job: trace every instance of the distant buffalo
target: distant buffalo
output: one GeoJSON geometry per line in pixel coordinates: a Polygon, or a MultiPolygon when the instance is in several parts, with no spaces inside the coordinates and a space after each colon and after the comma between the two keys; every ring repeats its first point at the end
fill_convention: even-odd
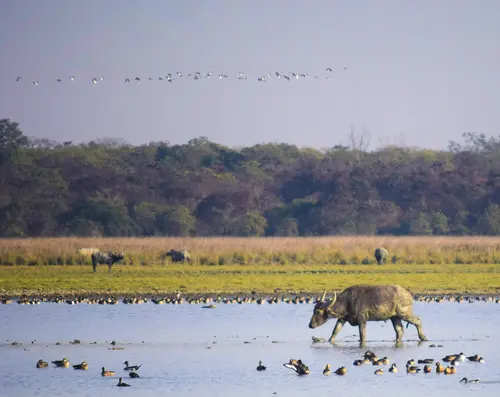
{"type": "Polygon", "coordinates": [[[98,252],[91,254],[93,271],[95,274],[96,270],[97,264],[108,264],[108,271],[111,272],[111,269],[114,263],[116,263],[124,259],[124,254],[120,253],[108,252],[104,253],[98,252]]]}
{"type": "Polygon", "coordinates": [[[375,258],[378,264],[381,265],[385,262],[388,256],[388,252],[385,248],[379,247],[381,248],[377,248],[374,253],[375,258]]]}
{"type": "Polygon", "coordinates": [[[83,255],[91,255],[95,253],[99,252],[99,249],[95,248],[79,248],[78,250],[77,248],[77,253],[83,255]]]}
{"type": "Polygon", "coordinates": [[[182,262],[186,261],[191,262],[191,257],[190,253],[186,250],[176,250],[172,249],[166,253],[165,256],[167,257],[171,257],[173,263],[174,262],[182,262]]]}

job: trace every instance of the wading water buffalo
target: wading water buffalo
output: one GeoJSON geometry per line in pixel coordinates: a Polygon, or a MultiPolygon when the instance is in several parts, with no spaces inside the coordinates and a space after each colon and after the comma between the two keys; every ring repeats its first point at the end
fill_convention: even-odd
{"type": "Polygon", "coordinates": [[[165,256],[167,257],[171,257],[173,263],[174,262],[182,262],[186,261],[191,262],[191,257],[190,253],[186,250],[176,250],[172,249],[166,253],[165,256]]]}
{"type": "Polygon", "coordinates": [[[428,340],[423,333],[420,319],[413,315],[412,309],[413,301],[412,295],[405,289],[397,285],[386,285],[382,286],[372,285],[356,285],[348,288],[338,295],[335,292],[334,299],[325,302],[326,289],[321,299],[316,304],[308,327],[313,329],[322,325],[330,318],[338,318],[329,341],[332,343],[346,321],[352,326],[359,326],[360,342],[366,342],[366,321],[380,321],[391,320],[396,334],[396,341],[400,343],[404,332],[402,320],[412,324],[416,327],[421,342],[428,340]]]}
{"type": "Polygon", "coordinates": [[[111,269],[114,263],[116,263],[124,259],[124,253],[105,252],[107,253],[96,252],[91,255],[92,261],[93,272],[97,272],[96,271],[97,264],[108,264],[108,271],[111,272],[111,269]]]}

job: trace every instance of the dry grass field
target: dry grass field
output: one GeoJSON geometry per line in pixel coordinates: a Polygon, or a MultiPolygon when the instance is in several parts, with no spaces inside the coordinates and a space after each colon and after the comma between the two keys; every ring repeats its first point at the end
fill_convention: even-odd
{"type": "Polygon", "coordinates": [[[277,288],[286,291],[318,292],[323,289],[341,289],[356,283],[388,284],[397,283],[416,293],[500,293],[500,238],[485,237],[355,237],[282,238],[68,238],[8,239],[0,240],[0,294],[9,295],[30,294],[81,294],[85,293],[134,294],[157,294],[181,291],[188,293],[246,293],[252,291],[271,294],[277,288]],[[124,263],[115,265],[109,275],[106,266],[101,265],[96,274],[92,274],[90,257],[77,254],[77,248],[97,248],[102,251],[119,251],[125,254],[124,263]],[[172,248],[190,250],[193,259],[190,264],[173,264],[162,255],[172,248]],[[382,266],[375,264],[374,249],[381,246],[389,250],[388,262],[382,266]]]}

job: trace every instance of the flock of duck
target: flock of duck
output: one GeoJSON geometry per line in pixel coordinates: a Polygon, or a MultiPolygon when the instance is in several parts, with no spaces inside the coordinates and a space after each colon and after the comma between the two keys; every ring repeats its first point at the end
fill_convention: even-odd
{"type": "MultiPolygon", "coordinates": [[[[221,80],[230,78],[230,76],[224,73],[202,72],[197,71],[193,73],[182,73],[184,72],[169,73],[155,77],[141,77],[137,76],[124,78],[124,83],[131,83],[132,81],[138,83],[144,80],[153,81],[165,81],[171,83],[174,81],[184,79],[200,80],[205,79],[217,79],[221,80]]],[[[240,72],[234,77],[240,80],[252,80],[260,82],[265,82],[272,79],[279,80],[285,80],[287,81],[311,78],[317,80],[328,80],[332,79],[333,69],[329,67],[324,70],[328,73],[324,77],[317,74],[309,76],[309,73],[295,72],[273,72],[251,77],[244,72],[240,72]]],[[[104,75],[85,79],[84,80],[96,85],[104,81],[104,75]]],[[[67,78],[55,78],[53,81],[59,84],[66,82],[73,82],[77,79],[73,75],[67,78]]],[[[19,83],[23,81],[23,76],[18,76],[15,81],[19,83]]],[[[36,86],[40,84],[39,80],[32,80],[32,84],[36,86]]],[[[347,67],[343,66],[343,72],[347,72],[347,67]]]]}
{"type": "MultiPolygon", "coordinates": [[[[124,364],[125,366],[124,371],[128,372],[129,378],[140,378],[140,376],[137,372],[142,365],[129,365],[129,361],[125,361],[124,364]]],[[[55,360],[50,362],[56,367],[59,368],[70,368],[70,362],[66,357],[61,360],[55,360]]],[[[82,363],[73,365],[72,366],[74,370],[89,370],[88,362],[83,361],[82,363]]],[[[106,377],[111,377],[116,375],[116,371],[108,370],[104,367],[102,367],[101,372],[101,376],[106,377]]],[[[47,368],[50,364],[42,359],[39,359],[36,365],[36,368],[47,368]]],[[[122,387],[129,387],[130,385],[124,382],[122,377],[119,377],[118,384],[115,386],[122,387]]]]}
{"type": "MultiPolygon", "coordinates": [[[[255,294],[240,296],[204,295],[194,296],[196,295],[183,296],[179,293],[170,296],[152,297],[150,298],[141,296],[129,297],[125,297],[121,299],[122,304],[142,304],[150,302],[157,304],[205,304],[202,308],[216,308],[215,304],[276,304],[280,303],[293,304],[303,304],[316,303],[316,298],[310,295],[280,296],[259,296],[255,294]]],[[[64,303],[72,305],[85,303],[90,304],[113,305],[120,303],[120,298],[113,296],[90,297],[78,296],[69,298],[60,296],[48,297],[37,297],[21,296],[17,300],[6,296],[0,297],[0,303],[5,304],[10,304],[16,301],[21,305],[33,305],[43,303],[64,303]]],[[[462,295],[440,296],[419,295],[414,298],[415,301],[427,303],[435,303],[448,302],[465,303],[488,302],[500,303],[500,297],[490,296],[466,296],[462,295]]]]}
{"type": "MultiPolygon", "coordinates": [[[[433,358],[418,359],[417,362],[413,359],[408,360],[405,366],[406,373],[411,374],[417,374],[421,372],[428,374],[434,372],[438,374],[452,375],[457,373],[456,367],[467,360],[474,363],[484,363],[485,359],[477,354],[466,357],[463,352],[447,355],[441,360],[449,364],[446,366],[439,361],[435,362],[433,358]],[[431,368],[434,363],[435,369],[431,368]]],[[[386,356],[379,358],[373,351],[369,350],[364,353],[363,357],[354,361],[352,366],[358,366],[369,365],[381,367],[374,370],[374,375],[380,376],[385,373],[383,366],[387,366],[391,364],[387,371],[390,373],[398,373],[399,369],[396,363],[390,363],[390,359],[386,356]]],[[[300,359],[290,359],[288,362],[283,364],[284,367],[292,370],[301,376],[310,374],[310,368],[300,359]]],[[[343,376],[347,374],[347,369],[344,365],[333,371],[329,362],[322,371],[323,375],[327,376],[333,373],[339,376],[343,376]]],[[[141,378],[137,372],[142,365],[130,365],[128,361],[125,361],[123,370],[127,372],[130,378],[141,378]]],[[[70,368],[70,361],[66,358],[62,358],[64,359],[51,361],[55,368],[70,368]]],[[[116,371],[111,370],[101,367],[101,376],[106,377],[112,377],[116,375],[116,371]]],[[[74,370],[89,370],[89,364],[84,361],[78,364],[72,365],[74,370]]],[[[36,368],[42,369],[48,367],[49,363],[40,358],[36,364],[36,368]]],[[[480,378],[470,379],[464,376],[459,382],[470,383],[476,383],[480,382],[480,378]]],[[[120,377],[116,386],[121,387],[129,387],[130,385],[124,382],[122,377],[120,377]]],[[[261,360],[256,368],[259,372],[267,369],[261,360]]]]}
{"type": "MultiPolygon", "coordinates": [[[[421,372],[428,374],[434,372],[438,374],[442,374],[449,375],[458,373],[456,367],[467,360],[476,363],[484,363],[484,358],[476,354],[472,356],[467,357],[462,353],[447,355],[441,360],[450,364],[445,367],[440,361],[434,363],[434,359],[428,358],[416,360],[411,359],[406,362],[406,373],[411,374],[417,374],[421,372]],[[435,364],[435,369],[432,368],[431,364],[435,364]],[[419,364],[424,365],[423,368],[419,364]]],[[[358,366],[369,365],[382,367],[390,365],[390,360],[387,356],[380,358],[372,351],[368,350],[361,359],[356,359],[353,363],[354,366],[358,366]]],[[[294,370],[299,375],[308,375],[310,371],[309,367],[300,359],[290,359],[289,362],[283,364],[284,367],[294,370]]],[[[341,376],[347,375],[347,367],[342,366],[332,372],[330,364],[326,364],[323,373],[326,377],[332,373],[341,376]]],[[[470,383],[478,383],[480,378],[470,379],[464,376],[459,382],[470,383]]],[[[399,370],[396,363],[392,363],[387,371],[390,373],[398,373],[399,370]]],[[[380,376],[385,373],[384,368],[378,368],[374,371],[374,375],[380,376]]],[[[267,367],[262,364],[260,360],[256,371],[264,371],[267,367]]]]}

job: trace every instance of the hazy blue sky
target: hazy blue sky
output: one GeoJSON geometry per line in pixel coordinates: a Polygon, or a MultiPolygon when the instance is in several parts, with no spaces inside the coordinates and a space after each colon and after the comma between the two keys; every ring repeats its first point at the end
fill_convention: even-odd
{"type": "Polygon", "coordinates": [[[231,146],[240,146],[266,142],[283,142],[323,148],[346,142],[352,126],[359,135],[364,127],[372,133],[372,145],[399,142],[402,133],[405,144],[444,149],[449,140],[459,140],[465,130],[497,135],[500,130],[500,0],[347,0],[343,1],[325,0],[225,0],[171,1],[163,0],[0,0],[0,116],[18,121],[27,135],[59,140],[87,141],[101,137],[122,138],[133,144],[162,140],[183,144],[193,137],[206,136],[211,140],[231,146]],[[215,78],[196,81],[186,77],[169,84],[156,78],[178,72],[188,73],[212,71],[215,78]],[[272,79],[263,83],[256,81],[259,76],[276,72],[310,73],[307,80],[289,81],[272,79]],[[90,79],[104,75],[103,81],[93,86],[90,79]],[[250,77],[245,81],[237,80],[240,70],[250,77]],[[333,68],[331,81],[325,79],[327,67],[333,68]],[[218,73],[228,74],[229,79],[217,80],[218,73]],[[143,79],[139,84],[132,81],[137,75],[143,79]],[[132,78],[131,84],[123,84],[126,77],[132,78]],[[75,75],[75,82],[67,81],[70,75],[75,75]],[[55,83],[57,78],[65,79],[62,84],[55,83]],[[24,78],[16,84],[17,75],[24,78]]]}

